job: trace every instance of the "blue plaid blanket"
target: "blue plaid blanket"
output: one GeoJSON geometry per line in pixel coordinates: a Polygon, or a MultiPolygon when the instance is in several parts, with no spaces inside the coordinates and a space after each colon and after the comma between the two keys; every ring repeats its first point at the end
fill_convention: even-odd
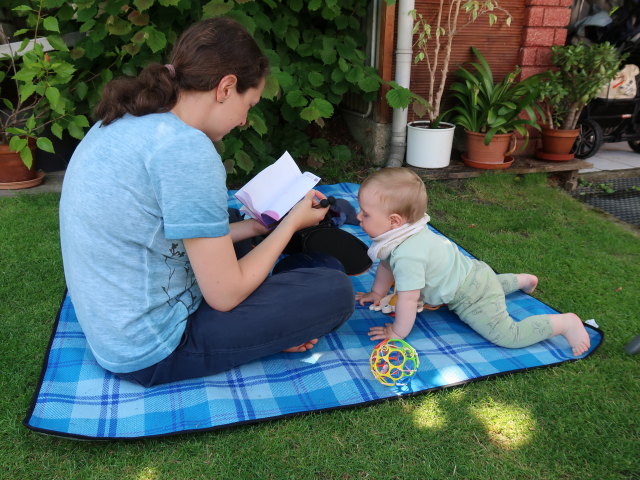
{"type": "MultiPolygon", "coordinates": [[[[70,298],[65,295],[58,313],[39,382],[24,423],[30,429],[47,434],[86,439],[113,439],[150,437],[205,430],[308,412],[360,405],[443,388],[498,375],[575,360],[564,338],[556,337],[527,348],[507,349],[493,345],[471,330],[445,308],[420,313],[415,327],[406,340],[416,349],[420,359],[419,369],[407,385],[388,387],[374,379],[369,366],[369,358],[375,344],[368,339],[368,328],[390,321],[387,315],[358,306],[352,318],[337,331],[320,339],[315,348],[308,352],[295,354],[277,354],[213,376],[146,388],[119,379],[101,368],[94,359],[78,324],[70,298]]],[[[508,295],[508,311],[517,320],[534,314],[558,312],[523,292],[508,295]]],[[[356,206],[358,185],[343,183],[319,187],[325,194],[346,199],[356,206]]],[[[366,273],[352,278],[355,291],[368,291],[373,283],[375,267],[366,273]]],[[[588,327],[592,347],[581,358],[589,355],[602,343],[602,331],[588,327]]],[[[346,230],[368,243],[368,238],[358,226],[344,226],[346,230]]],[[[230,191],[229,205],[238,206],[230,191]]]]}

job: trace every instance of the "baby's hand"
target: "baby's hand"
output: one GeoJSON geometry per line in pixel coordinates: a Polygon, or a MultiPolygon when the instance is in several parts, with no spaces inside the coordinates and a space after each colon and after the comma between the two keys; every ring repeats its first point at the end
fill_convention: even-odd
{"type": "Polygon", "coordinates": [[[396,338],[403,339],[404,337],[397,334],[393,329],[393,323],[387,323],[384,327],[380,326],[371,327],[368,334],[372,341],[376,340],[380,340],[396,338]]]}
{"type": "Polygon", "coordinates": [[[355,298],[359,303],[362,307],[366,303],[372,303],[375,305],[379,305],[380,301],[384,296],[372,291],[367,293],[363,292],[356,292],[355,298]]]}

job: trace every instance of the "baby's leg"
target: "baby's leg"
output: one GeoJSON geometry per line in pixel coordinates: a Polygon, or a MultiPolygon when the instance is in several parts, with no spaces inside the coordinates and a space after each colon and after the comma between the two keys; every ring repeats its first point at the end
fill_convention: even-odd
{"type": "Polygon", "coordinates": [[[533,315],[517,322],[511,318],[507,310],[504,291],[509,289],[513,291],[519,288],[529,293],[534,290],[538,280],[534,275],[524,274],[511,274],[497,275],[484,263],[478,262],[473,268],[454,300],[448,305],[461,319],[482,336],[493,343],[508,348],[519,348],[528,346],[556,335],[563,335],[571,347],[574,355],[579,356],[590,347],[589,337],[579,318],[574,314],[533,315]]]}
{"type": "Polygon", "coordinates": [[[587,351],[590,345],[590,340],[587,332],[580,319],[574,313],[560,314],[546,314],[530,316],[517,322],[508,314],[504,297],[488,295],[456,311],[460,318],[478,333],[494,344],[508,348],[520,348],[535,344],[556,335],[563,335],[571,348],[574,356],[578,356],[587,351]]]}
{"type": "Polygon", "coordinates": [[[463,312],[457,312],[461,319],[483,337],[496,345],[508,348],[523,348],[547,339],[554,335],[549,315],[544,314],[531,316],[517,322],[508,314],[504,297],[476,303],[474,307],[463,312]]]}
{"type": "Polygon", "coordinates": [[[506,295],[518,290],[521,290],[528,294],[533,293],[539,281],[535,275],[527,274],[498,274],[497,277],[505,294],[506,295]]]}
{"type": "Polygon", "coordinates": [[[466,323],[478,333],[491,342],[504,347],[515,348],[525,347],[546,339],[553,335],[552,329],[548,315],[539,315],[530,317],[519,322],[514,321],[509,314],[506,306],[505,293],[518,290],[518,279],[528,280],[527,278],[512,274],[496,275],[491,268],[482,262],[477,262],[452,303],[448,306],[466,323]]]}
{"type": "Polygon", "coordinates": [[[573,351],[574,356],[579,356],[590,348],[590,338],[582,322],[578,316],[572,313],[558,314],[549,315],[549,317],[554,335],[563,335],[571,347],[573,351]]]}

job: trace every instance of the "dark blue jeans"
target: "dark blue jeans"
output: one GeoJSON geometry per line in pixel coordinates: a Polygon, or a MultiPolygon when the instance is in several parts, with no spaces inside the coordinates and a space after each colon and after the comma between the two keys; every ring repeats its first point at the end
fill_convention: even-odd
{"type": "Polygon", "coordinates": [[[181,342],[171,355],[154,365],[132,373],[118,374],[121,378],[146,386],[151,386],[169,382],[215,374],[320,337],[340,327],[353,314],[355,303],[352,285],[341,264],[335,258],[322,254],[297,254],[283,258],[274,268],[274,273],[254,292],[245,301],[229,312],[221,312],[213,309],[203,300],[198,310],[189,317],[181,342]]]}

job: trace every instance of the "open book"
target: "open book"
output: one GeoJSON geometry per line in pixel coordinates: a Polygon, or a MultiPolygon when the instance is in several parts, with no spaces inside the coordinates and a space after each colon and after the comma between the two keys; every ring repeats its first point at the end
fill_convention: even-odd
{"type": "Polygon", "coordinates": [[[243,204],[241,211],[260,222],[267,227],[271,227],[276,223],[319,182],[320,178],[309,172],[302,173],[288,152],[285,152],[277,161],[263,170],[239,190],[235,193],[235,197],[243,204]]]}

